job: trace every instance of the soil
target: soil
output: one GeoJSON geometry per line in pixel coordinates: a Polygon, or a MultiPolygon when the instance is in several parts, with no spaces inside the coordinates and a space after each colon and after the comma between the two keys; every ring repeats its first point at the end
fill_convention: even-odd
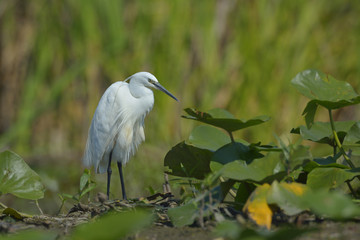
{"type": "MultiPolygon", "coordinates": [[[[29,229],[38,229],[55,231],[61,236],[68,236],[76,226],[87,222],[95,216],[104,214],[110,210],[122,211],[134,207],[134,205],[160,206],[164,209],[179,204],[176,200],[170,199],[168,194],[158,194],[147,198],[139,199],[134,202],[115,201],[107,201],[101,200],[98,202],[86,204],[78,203],[65,215],[51,216],[41,215],[29,217],[13,214],[8,215],[4,214],[0,215],[0,233],[5,234],[10,234],[29,229]]],[[[294,219],[274,218],[274,225],[285,225],[290,223],[301,228],[316,228],[316,230],[298,238],[302,240],[323,239],[345,239],[347,240],[358,239],[360,234],[360,221],[337,222],[326,220],[319,220],[306,213],[294,219]]],[[[129,240],[144,239],[154,240],[157,239],[180,239],[198,240],[215,239],[213,231],[216,222],[207,221],[203,228],[196,224],[190,227],[189,226],[180,228],[173,227],[165,212],[157,211],[158,219],[151,227],[133,236],[128,237],[129,240]]]]}

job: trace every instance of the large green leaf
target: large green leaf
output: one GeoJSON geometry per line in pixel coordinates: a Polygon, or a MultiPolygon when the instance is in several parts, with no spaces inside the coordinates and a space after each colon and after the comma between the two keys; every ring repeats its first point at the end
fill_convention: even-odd
{"type": "Polygon", "coordinates": [[[356,122],[356,123],[352,125],[352,126],[345,137],[343,142],[345,145],[348,144],[359,144],[360,142],[360,122],[356,122]]]}
{"type": "Polygon", "coordinates": [[[203,112],[189,108],[188,108],[184,111],[190,115],[186,116],[181,116],[187,119],[191,119],[205,123],[224,129],[229,132],[231,132],[242,129],[252,126],[260,124],[270,120],[270,117],[266,116],[260,116],[247,120],[235,119],[231,114],[224,110],[220,109],[215,109],[211,111],[207,112],[203,112]]]}
{"type": "Polygon", "coordinates": [[[71,237],[72,240],[83,239],[91,240],[104,239],[122,239],[130,234],[134,233],[146,227],[150,226],[154,219],[152,214],[150,212],[139,209],[135,210],[137,211],[118,213],[114,214],[110,213],[102,217],[96,221],[81,225],[75,229],[74,233],[71,237]]]}
{"type": "Polygon", "coordinates": [[[330,167],[332,168],[316,168],[313,170],[308,174],[307,183],[311,188],[316,189],[321,189],[323,188],[328,189],[332,189],[337,188],[342,185],[345,181],[350,180],[357,176],[360,176],[360,168],[352,169],[346,169],[336,168],[330,167]]]}
{"type": "Polygon", "coordinates": [[[309,209],[318,215],[334,219],[349,219],[360,216],[360,207],[353,202],[349,197],[338,191],[329,191],[326,189],[315,189],[309,188],[305,185],[294,183],[289,184],[285,183],[280,183],[274,182],[271,187],[270,191],[268,193],[268,203],[272,204],[276,204],[286,212],[291,215],[309,209]],[[295,185],[292,187],[289,185],[295,185]]]}
{"type": "Polygon", "coordinates": [[[360,96],[357,94],[349,83],[337,80],[331,76],[323,73],[321,71],[310,69],[311,70],[306,70],[299,73],[293,78],[291,82],[296,89],[302,94],[312,100],[307,104],[307,105],[303,113],[305,116],[308,128],[313,124],[314,118],[317,106],[320,105],[328,109],[337,109],[343,107],[360,103],[360,96]]]}
{"type": "MultiPolygon", "coordinates": [[[[233,161],[238,160],[243,160],[247,162],[248,163],[252,162],[254,159],[263,157],[264,155],[260,153],[259,153],[258,149],[254,147],[251,145],[248,146],[238,142],[234,142],[236,143],[230,143],[222,147],[215,152],[211,160],[212,162],[216,162],[222,165],[224,165],[233,161]]],[[[217,169],[211,169],[214,171],[217,169]]],[[[215,166],[217,165],[212,165],[215,166]]]]}
{"type": "MultiPolygon", "coordinates": [[[[247,180],[252,180],[256,182],[260,182],[262,180],[267,176],[263,169],[259,168],[255,165],[256,166],[249,165],[244,161],[240,160],[236,160],[225,165],[223,167],[221,170],[221,175],[228,178],[240,181],[247,180]]],[[[213,165],[210,166],[213,168],[213,165]]]]}
{"type": "Polygon", "coordinates": [[[186,144],[194,146],[199,148],[206,149],[211,151],[215,151],[221,147],[231,142],[231,140],[228,134],[217,128],[215,128],[211,126],[206,125],[202,125],[194,128],[191,133],[188,140],[185,141],[186,144]]]}
{"type": "Polygon", "coordinates": [[[346,149],[351,149],[353,155],[360,155],[360,122],[356,122],[350,129],[344,139],[343,146],[346,149]]]}
{"type": "Polygon", "coordinates": [[[303,198],[304,202],[312,211],[318,215],[334,219],[342,220],[345,219],[350,219],[356,217],[360,217],[360,207],[353,202],[349,197],[340,192],[336,191],[329,191],[322,189],[323,190],[309,191],[305,194],[303,198]]]}
{"type": "Polygon", "coordinates": [[[197,216],[198,216],[198,213],[199,209],[196,202],[192,201],[184,205],[174,208],[170,208],[168,211],[168,215],[175,227],[180,227],[192,224],[197,216]]]}
{"type": "Polygon", "coordinates": [[[332,167],[334,168],[349,169],[351,168],[345,165],[341,164],[340,164],[336,162],[339,157],[343,155],[342,154],[341,151],[334,156],[330,156],[322,158],[316,158],[312,161],[309,161],[303,168],[305,172],[311,172],[313,169],[318,168],[328,168],[332,167]]]}
{"type": "MultiPolygon", "coordinates": [[[[309,140],[314,142],[323,143],[331,145],[333,145],[333,136],[331,127],[330,122],[314,122],[311,127],[310,129],[305,126],[302,125],[296,128],[291,130],[291,133],[297,134],[301,135],[303,139],[309,140]]],[[[343,141],[346,135],[350,130],[354,124],[356,122],[354,121],[342,121],[340,122],[335,122],[335,128],[340,141],[341,142],[343,141]]]]}
{"type": "Polygon", "coordinates": [[[239,181],[249,180],[255,182],[271,182],[275,180],[281,180],[286,174],[284,170],[284,167],[281,163],[278,156],[280,154],[269,154],[264,158],[256,159],[249,164],[242,160],[236,160],[228,163],[222,166],[219,162],[212,161],[210,165],[213,171],[219,170],[221,175],[224,177],[239,181]]]}
{"type": "Polygon", "coordinates": [[[9,193],[21,198],[36,200],[44,197],[44,187],[38,174],[31,169],[20,156],[13,152],[9,151],[5,151],[0,154],[0,193],[3,194],[9,193]]]}
{"type": "Polygon", "coordinates": [[[284,183],[286,182],[279,183],[275,180],[272,184],[270,189],[267,195],[267,200],[268,204],[275,204],[279,206],[287,215],[294,215],[304,211],[308,208],[303,202],[302,197],[307,188],[306,185],[301,184],[297,183],[284,183]]]}
{"type": "Polygon", "coordinates": [[[330,75],[325,74],[317,70],[312,69],[299,72],[291,82],[297,90],[305,96],[317,103],[319,105],[323,106],[328,109],[335,109],[355,104],[360,103],[360,96],[357,94],[349,83],[343,81],[339,81],[330,75]]]}
{"type": "Polygon", "coordinates": [[[172,148],[166,155],[164,161],[164,166],[171,170],[166,172],[169,174],[182,177],[191,177],[195,178],[202,179],[209,173],[211,172],[209,166],[211,158],[213,154],[210,150],[202,149],[196,147],[185,144],[185,142],[181,142],[172,148]]]}

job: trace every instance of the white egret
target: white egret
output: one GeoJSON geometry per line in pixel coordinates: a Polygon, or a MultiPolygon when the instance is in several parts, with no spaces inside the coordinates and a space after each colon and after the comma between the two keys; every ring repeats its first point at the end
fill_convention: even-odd
{"type": "Polygon", "coordinates": [[[140,143],[145,140],[144,129],[144,120],[146,116],[151,110],[154,104],[154,97],[152,88],[157,89],[162,91],[177,101],[177,98],[164,88],[158,81],[155,76],[147,72],[138,72],[123,81],[119,81],[112,84],[105,92],[101,98],[94,114],[89,131],[85,150],[83,158],[83,162],[86,167],[94,166],[96,173],[105,173],[107,170],[107,196],[109,199],[110,181],[112,172],[111,167],[112,160],[116,162],[119,170],[123,199],[126,199],[126,195],[122,169],[122,165],[126,164],[137,149],[140,143]]]}

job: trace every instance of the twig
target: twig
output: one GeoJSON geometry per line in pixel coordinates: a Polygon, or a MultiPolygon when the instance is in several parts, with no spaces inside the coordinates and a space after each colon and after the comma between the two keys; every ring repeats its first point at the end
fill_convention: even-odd
{"type": "MultiPolygon", "coordinates": [[[[229,188],[229,193],[234,199],[236,196],[236,194],[234,190],[230,189],[229,188]]],[[[225,179],[223,177],[219,177],[219,178],[221,182],[225,182],[225,179]]]]}
{"type": "Polygon", "coordinates": [[[7,207],[7,206],[0,202],[0,207],[6,209],[7,207]]]}

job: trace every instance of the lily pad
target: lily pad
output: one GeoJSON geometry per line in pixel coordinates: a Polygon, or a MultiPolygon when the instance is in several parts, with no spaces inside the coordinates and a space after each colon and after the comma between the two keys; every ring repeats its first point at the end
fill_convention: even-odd
{"type": "Polygon", "coordinates": [[[38,174],[31,169],[20,156],[15,153],[11,151],[5,151],[0,154],[0,193],[5,194],[9,193],[21,198],[29,199],[34,200],[40,199],[44,197],[44,187],[38,174]]]}
{"type": "Polygon", "coordinates": [[[217,127],[224,129],[228,132],[232,132],[249,127],[260,124],[270,120],[270,117],[266,116],[260,116],[247,120],[242,120],[234,118],[230,113],[224,110],[217,109],[207,112],[203,112],[190,108],[185,108],[185,112],[189,114],[188,116],[181,116],[184,118],[199,121],[217,127]]]}

